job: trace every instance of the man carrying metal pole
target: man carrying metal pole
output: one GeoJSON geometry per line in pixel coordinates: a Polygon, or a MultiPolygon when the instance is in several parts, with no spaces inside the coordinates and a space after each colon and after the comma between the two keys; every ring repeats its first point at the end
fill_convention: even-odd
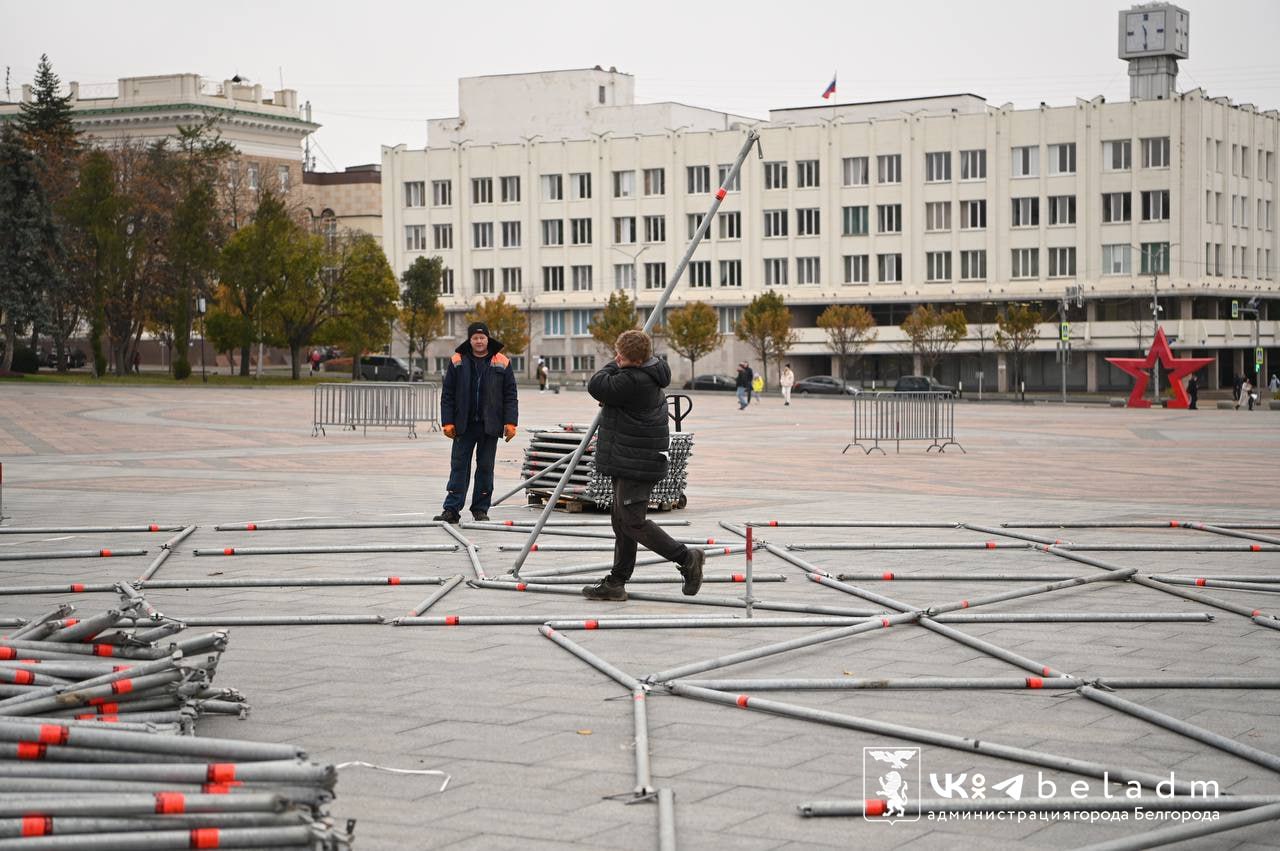
{"type": "Polygon", "coordinates": [[[638,543],[643,545],[679,565],[685,595],[694,596],[702,584],[703,549],[691,548],[671,538],[657,524],[645,519],[652,486],[663,478],[667,471],[669,440],[667,407],[663,389],[670,384],[670,368],[666,362],[653,356],[652,340],[645,332],[632,329],[621,333],[615,344],[615,359],[597,372],[588,382],[588,392],[603,406],[595,459],[595,470],[613,477],[612,526],[615,536],[612,572],[595,584],[583,588],[582,595],[591,600],[626,601],[625,585],[634,571],[638,543]]]}
{"type": "MultiPolygon", "coordinates": [[[[597,413],[547,502],[536,524],[527,538],[523,549],[512,567],[511,574],[518,577],[520,569],[535,543],[550,513],[554,508],[577,464],[600,423],[603,413],[597,413]]],[[[646,321],[643,330],[648,334],[663,312],[691,257],[707,230],[727,192],[723,184],[716,192],[707,215],[703,217],[684,254],[646,321]]],[[[727,186],[736,180],[746,155],[759,139],[759,133],[753,129],[748,131],[746,139],[724,181],[727,186]]]]}

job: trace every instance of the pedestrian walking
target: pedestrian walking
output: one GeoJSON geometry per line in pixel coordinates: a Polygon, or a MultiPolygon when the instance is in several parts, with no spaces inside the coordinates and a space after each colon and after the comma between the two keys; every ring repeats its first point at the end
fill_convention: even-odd
{"type": "Polygon", "coordinates": [[[540,356],[537,361],[536,376],[539,386],[539,392],[544,393],[547,386],[549,375],[549,371],[544,358],[540,356]]]}
{"type": "Polygon", "coordinates": [[[1255,400],[1255,396],[1253,392],[1253,386],[1248,377],[1242,377],[1239,395],[1235,402],[1235,409],[1239,409],[1243,403],[1247,406],[1247,410],[1251,411],[1255,400]]]}
{"type": "Polygon", "coordinates": [[[1242,376],[1237,374],[1233,378],[1233,400],[1237,409],[1239,406],[1242,386],[1244,379],[1242,376]]]}
{"type": "Polygon", "coordinates": [[[310,356],[310,360],[311,372],[314,374],[319,372],[321,361],[321,352],[317,349],[312,349],[310,356]]]}
{"type": "Polygon", "coordinates": [[[747,362],[739,362],[735,385],[736,389],[736,393],[740,411],[745,409],[750,402],[751,387],[753,378],[753,373],[747,362]]]}
{"type": "Polygon", "coordinates": [[[1189,409],[1194,410],[1198,409],[1197,405],[1199,386],[1197,377],[1193,374],[1188,380],[1186,387],[1189,399],[1189,409]]]}
{"type": "Polygon", "coordinates": [[[132,372],[135,374],[140,374],[140,369],[141,359],[140,352],[136,347],[132,355],[131,364],[132,372]]]}
{"type": "Polygon", "coordinates": [[[667,405],[663,390],[670,384],[671,371],[666,361],[653,356],[652,339],[641,330],[625,330],[615,342],[615,358],[589,379],[588,391],[603,407],[594,461],[596,471],[613,477],[612,526],[615,536],[614,559],[610,573],[594,585],[584,587],[581,594],[591,600],[626,601],[625,585],[634,571],[638,545],[642,545],[675,563],[683,578],[682,593],[691,597],[700,590],[705,552],[699,548],[690,548],[672,539],[661,527],[646,518],[651,488],[667,474],[669,438],[667,405]]]}
{"type": "Polygon", "coordinates": [[[1268,387],[1271,393],[1273,400],[1276,396],[1278,391],[1280,391],[1280,377],[1273,373],[1269,382],[1268,387]]]}
{"type": "Polygon", "coordinates": [[[748,397],[754,397],[758,403],[763,394],[765,384],[763,374],[755,374],[751,383],[751,392],[748,397]]]}
{"type": "Polygon", "coordinates": [[[780,376],[780,385],[781,391],[784,401],[784,406],[790,406],[791,392],[795,382],[795,377],[790,364],[786,363],[780,376]]]}
{"type": "Polygon", "coordinates": [[[467,328],[467,338],[455,349],[445,373],[441,391],[441,421],[443,434],[453,441],[450,474],[442,512],[433,519],[458,524],[470,480],[473,454],[475,458],[475,480],[470,509],[475,521],[487,521],[494,481],[494,467],[498,438],[503,436],[508,443],[515,435],[518,419],[517,384],[508,357],[502,353],[503,342],[491,338],[487,324],[473,321],[467,328]]]}

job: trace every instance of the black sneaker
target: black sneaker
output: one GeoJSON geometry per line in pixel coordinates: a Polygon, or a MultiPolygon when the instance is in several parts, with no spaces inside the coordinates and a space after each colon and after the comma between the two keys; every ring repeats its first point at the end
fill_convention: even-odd
{"type": "Polygon", "coordinates": [[[703,564],[705,560],[705,551],[700,548],[691,548],[689,552],[688,564],[678,569],[684,579],[682,587],[682,593],[687,596],[692,596],[697,594],[702,584],[703,564]]]}
{"type": "Polygon", "coordinates": [[[434,521],[441,521],[453,524],[458,524],[461,519],[459,512],[451,509],[445,509],[433,518],[434,521]]]}
{"type": "Polygon", "coordinates": [[[582,592],[583,596],[590,600],[609,601],[624,601],[628,599],[624,583],[616,581],[610,577],[605,577],[595,584],[583,587],[582,592]]]}
{"type": "Polygon", "coordinates": [[[473,510],[471,513],[475,522],[488,522],[490,519],[486,511],[477,511],[473,510]]]}

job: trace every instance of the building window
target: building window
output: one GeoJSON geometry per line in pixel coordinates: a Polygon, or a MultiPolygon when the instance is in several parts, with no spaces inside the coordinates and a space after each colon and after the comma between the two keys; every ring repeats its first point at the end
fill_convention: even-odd
{"type": "Polygon", "coordinates": [[[1127,192],[1119,193],[1104,193],[1102,197],[1102,222],[1107,223],[1119,223],[1131,221],[1131,195],[1127,192]]]}
{"type": "Polygon", "coordinates": [[[571,268],[572,291],[577,292],[586,292],[593,290],[592,269],[591,265],[574,265],[571,268]]]}
{"type": "Polygon", "coordinates": [[[736,192],[740,191],[740,180],[741,172],[733,176],[732,181],[728,181],[729,175],[732,168],[732,164],[722,164],[718,166],[718,177],[719,185],[724,188],[728,192],[736,192]]]}
{"type": "Polygon", "coordinates": [[[645,286],[647,290],[664,289],[666,285],[666,264],[662,262],[645,263],[645,286]]]}
{"type": "Polygon", "coordinates": [[[547,201],[559,201],[563,200],[563,182],[562,175],[558,174],[543,174],[540,179],[542,200],[547,201]]]}
{"type": "Polygon", "coordinates": [[[454,271],[450,268],[443,268],[441,276],[441,287],[440,291],[442,295],[453,295],[455,291],[454,288],[454,271]]]}
{"type": "MultiPolygon", "coordinates": [[[[596,359],[595,355],[574,355],[572,359],[573,367],[574,371],[583,372],[594,372],[596,369],[595,363],[596,359]]],[[[589,336],[589,330],[587,335],[589,336]]]]}
{"type": "Polygon", "coordinates": [[[657,215],[652,215],[643,217],[644,224],[645,242],[650,243],[661,242],[665,242],[665,216],[657,215]]]}
{"type": "Polygon", "coordinates": [[[967,250],[960,252],[960,278],[965,281],[986,280],[986,250],[967,250]]]}
{"type": "Polygon", "coordinates": [[[687,190],[689,194],[705,193],[710,192],[710,166],[689,166],[687,169],[687,190]]]}
{"type": "Polygon", "coordinates": [[[1034,248],[1012,249],[1012,278],[1016,279],[1039,278],[1038,263],[1039,250],[1034,248]]]}
{"type": "Polygon", "coordinates": [[[450,363],[450,358],[438,356],[434,358],[435,368],[435,372],[439,374],[446,372],[450,363]]]}
{"type": "Polygon", "coordinates": [[[796,257],[797,279],[797,284],[812,284],[816,285],[821,283],[820,267],[820,257],[796,257]]]}
{"type": "Polygon", "coordinates": [[[426,251],[425,225],[409,225],[405,226],[406,248],[407,251],[426,251]]]}
{"type": "MultiPolygon", "coordinates": [[[[706,214],[698,213],[687,214],[687,221],[688,239],[692,241],[706,214]]],[[[706,235],[709,239],[709,228],[706,235]]]]}
{"type": "Polygon", "coordinates": [[[819,172],[819,164],[818,160],[802,160],[796,161],[797,175],[797,189],[810,188],[815,188],[820,185],[819,172]]]}
{"type": "Polygon", "coordinates": [[[435,250],[450,250],[453,246],[453,241],[452,237],[453,229],[451,224],[439,224],[433,226],[433,246],[435,250]]]}
{"type": "Polygon", "coordinates": [[[869,182],[869,172],[868,157],[851,157],[843,158],[842,163],[843,186],[866,186],[869,182]]]}
{"type": "Polygon", "coordinates": [[[877,281],[881,283],[893,283],[902,281],[902,254],[895,253],[893,254],[881,254],[877,255],[878,272],[877,281]]]}
{"type": "Polygon", "coordinates": [[[1076,173],[1076,143],[1062,143],[1060,144],[1052,144],[1048,146],[1048,162],[1050,175],[1067,175],[1076,173]]]}
{"type": "Polygon", "coordinates": [[[1076,197],[1072,194],[1062,196],[1052,196],[1048,199],[1049,213],[1049,225],[1071,225],[1076,223],[1076,197]]]}
{"type": "Polygon", "coordinates": [[[518,293],[522,291],[522,269],[519,267],[505,267],[501,269],[502,283],[502,289],[504,293],[518,293]]]}
{"type": "Polygon", "coordinates": [[[890,205],[878,205],[878,233],[900,233],[902,228],[901,213],[901,204],[892,204],[890,205]]]}
{"type": "Polygon", "coordinates": [[[1131,140],[1121,140],[1107,141],[1103,143],[1103,168],[1107,171],[1129,171],[1131,167],[1131,140]]]}
{"type": "Polygon", "coordinates": [[[764,238],[786,237],[788,233],[788,211],[784,209],[764,211],[764,238]]]}
{"type": "Polygon", "coordinates": [[[644,195],[649,196],[660,196],[665,194],[665,170],[662,168],[650,168],[643,171],[643,187],[644,195]]]}
{"type": "Polygon", "coordinates": [[[841,233],[845,236],[862,236],[868,234],[868,208],[865,204],[861,206],[845,206],[842,210],[843,229],[841,233]]]}
{"type": "MultiPolygon", "coordinates": [[[[1163,221],[1169,219],[1169,190],[1157,190],[1155,191],[1145,191],[1141,193],[1142,203],[1142,221],[1163,221]]],[[[1247,210],[1247,206],[1242,205],[1242,211],[1247,210]]]]}
{"type": "Polygon", "coordinates": [[[560,337],[564,336],[564,310],[549,310],[543,312],[544,320],[544,337],[560,337]]]}
{"type": "Polygon", "coordinates": [[[481,222],[479,223],[473,223],[473,249],[488,249],[493,247],[493,222],[481,222]]]}
{"type": "Polygon", "coordinates": [[[473,178],[471,182],[472,184],[472,204],[488,204],[493,202],[493,183],[492,178],[473,178]]]}
{"type": "Polygon", "coordinates": [[[694,288],[709,288],[711,285],[711,265],[710,261],[702,260],[700,261],[691,261],[688,267],[690,286],[694,288]]]}
{"type": "Polygon", "coordinates": [[[436,180],[432,182],[432,205],[436,207],[450,207],[452,203],[451,180],[436,180]]]}
{"type": "Polygon", "coordinates": [[[564,244],[564,235],[563,220],[559,219],[545,219],[541,221],[542,239],[543,246],[558,246],[564,244]]]}
{"type": "Polygon", "coordinates": [[[1013,177],[1034,177],[1039,175],[1039,146],[1023,146],[1011,148],[1012,164],[1011,173],[1013,177]]]}
{"type": "Polygon", "coordinates": [[[589,218],[576,218],[570,220],[570,236],[572,245],[590,245],[592,242],[592,220],[589,218]]]}
{"type": "Polygon", "coordinates": [[[521,221],[505,221],[501,223],[502,247],[507,248],[516,248],[521,246],[521,221]]]}
{"type": "Polygon", "coordinates": [[[1039,226],[1039,198],[1032,197],[1012,198],[1011,227],[1028,227],[1039,226]]]}
{"type": "Polygon", "coordinates": [[[1127,244],[1103,244],[1102,249],[1102,274],[1110,276],[1117,275],[1131,275],[1131,246],[1127,244]]]}
{"type": "Polygon", "coordinates": [[[564,270],[562,266],[542,266],[543,280],[543,292],[563,292],[565,288],[564,283],[564,270]]]}
{"type": "Polygon", "coordinates": [[[425,206],[425,182],[421,181],[410,181],[404,183],[405,207],[420,207],[425,206]]]}
{"type": "Polygon", "coordinates": [[[614,279],[615,289],[620,290],[635,290],[635,266],[632,264],[614,264],[614,279]]]}
{"type": "Polygon", "coordinates": [[[767,258],[764,260],[765,286],[785,286],[788,282],[788,262],[787,258],[767,258]]]}
{"type": "MultiPolygon", "coordinates": [[[[1245,178],[1249,178],[1249,164],[1250,154],[1248,146],[1241,146],[1241,176],[1245,178]]],[[[278,167],[283,168],[287,171],[287,167],[278,167]]]]}
{"type": "Polygon", "coordinates": [[[1169,268],[1169,250],[1170,244],[1166,242],[1159,242],[1155,243],[1141,243],[1141,274],[1168,274],[1169,268]]]}
{"type": "Polygon", "coordinates": [[[950,152],[926,152],[925,173],[926,182],[947,182],[951,180],[951,157],[950,152]]]}
{"type": "Polygon", "coordinates": [[[960,228],[963,230],[982,229],[986,228],[986,199],[960,201],[960,228]]]}
{"type": "Polygon", "coordinates": [[[1048,249],[1049,267],[1049,278],[1068,277],[1074,277],[1076,273],[1076,247],[1052,247],[1048,249]]]}
{"type": "Polygon", "coordinates": [[[473,276],[474,292],[478,295],[492,295],[495,291],[495,281],[493,269],[489,268],[483,269],[473,269],[473,276]]]}
{"type": "Polygon", "coordinates": [[[592,182],[590,173],[574,173],[570,175],[571,193],[572,200],[586,200],[592,198],[592,182]]]}
{"type": "Polygon", "coordinates": [[[951,231],[951,203],[945,202],[926,202],[926,231],[951,231]]]}
{"type": "Polygon", "coordinates": [[[737,211],[719,213],[717,217],[718,223],[718,235],[720,239],[735,240],[741,238],[741,213],[737,211]]]}
{"type": "Polygon", "coordinates": [[[933,282],[951,281],[952,254],[948,250],[941,252],[926,252],[926,281],[933,282]]]}
{"type": "MultiPolygon", "coordinates": [[[[553,372],[563,372],[565,368],[565,357],[561,355],[546,355],[545,359],[548,369],[553,372]]],[[[523,360],[523,356],[519,356],[519,360],[523,360]]],[[[513,363],[517,358],[512,357],[513,363]]]]}
{"type": "Polygon", "coordinates": [[[250,162],[247,168],[247,179],[248,189],[253,190],[257,190],[260,185],[260,165],[255,162],[250,162]]]}
{"type": "Polygon", "coordinates": [[[500,178],[500,196],[503,203],[517,203],[521,200],[520,183],[520,176],[504,176],[500,178]]]}
{"type": "Polygon", "coordinates": [[[277,181],[278,187],[281,192],[288,192],[290,187],[290,171],[288,166],[277,166],[277,181]]]}
{"type": "Polygon", "coordinates": [[[1146,138],[1141,140],[1142,148],[1142,162],[1143,168],[1167,168],[1169,164],[1169,137],[1160,137],[1146,138]]]}
{"type": "Polygon", "coordinates": [[[636,241],[636,217],[616,217],[613,219],[614,229],[614,242],[620,244],[634,244],[636,241]]]}
{"type": "Polygon", "coordinates": [[[765,190],[786,189],[788,184],[787,163],[780,161],[764,163],[765,190]]]}
{"type": "Polygon", "coordinates": [[[719,263],[719,286],[724,287],[742,287],[741,260],[721,260],[719,263]]]}
{"type": "Polygon", "coordinates": [[[742,307],[717,307],[719,322],[719,334],[726,335],[734,333],[737,324],[741,319],[742,311],[742,307]]]}
{"type": "Polygon", "coordinates": [[[881,184],[896,184],[901,182],[901,155],[896,154],[892,155],[881,155],[877,157],[877,182],[881,184]]]}
{"type": "Polygon", "coordinates": [[[960,179],[964,181],[986,179],[986,149],[973,149],[960,152],[960,179]]]}
{"type": "Polygon", "coordinates": [[[635,196],[635,172],[630,170],[625,171],[613,171],[613,197],[618,198],[626,198],[635,196]]]}
{"type": "Polygon", "coordinates": [[[869,271],[869,255],[844,255],[844,284],[865,284],[870,282],[869,271]]]}
{"type": "Polygon", "coordinates": [[[797,220],[797,236],[818,236],[820,233],[820,208],[800,208],[796,210],[797,220]]]}

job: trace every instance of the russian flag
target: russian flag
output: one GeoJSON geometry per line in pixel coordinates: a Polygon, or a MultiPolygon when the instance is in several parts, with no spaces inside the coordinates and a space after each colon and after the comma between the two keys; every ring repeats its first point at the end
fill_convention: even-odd
{"type": "Polygon", "coordinates": [[[833,78],[829,85],[826,88],[822,95],[822,99],[829,99],[836,91],[836,77],[833,73],[833,78]]]}

